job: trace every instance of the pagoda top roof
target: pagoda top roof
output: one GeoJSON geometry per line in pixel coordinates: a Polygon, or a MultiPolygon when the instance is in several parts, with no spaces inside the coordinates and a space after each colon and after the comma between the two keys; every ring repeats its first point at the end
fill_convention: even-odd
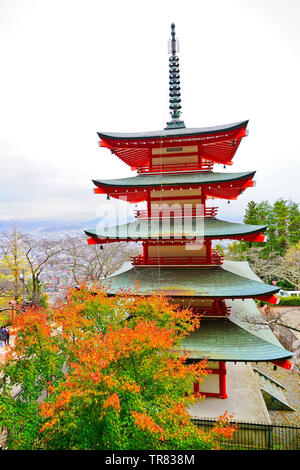
{"type": "MultiPolygon", "coordinates": [[[[101,227],[93,229],[89,229],[85,230],[86,235],[92,237],[102,239],[124,240],[133,239],[154,239],[161,238],[166,240],[175,238],[178,239],[179,235],[183,238],[189,238],[195,236],[198,221],[194,218],[185,218],[183,223],[178,225],[178,220],[170,218],[167,223],[162,219],[151,220],[147,219],[139,219],[122,225],[109,227],[101,227]]],[[[250,225],[238,223],[234,223],[214,218],[203,218],[204,238],[227,238],[239,236],[244,236],[262,232],[266,230],[267,226],[259,225],[250,225]]]]}
{"type": "MultiPolygon", "coordinates": [[[[183,147],[180,151],[185,152],[184,146],[188,147],[193,146],[193,156],[198,155],[199,159],[212,162],[231,165],[233,158],[242,139],[247,134],[246,127],[249,121],[241,121],[236,123],[210,127],[200,128],[172,127],[161,130],[147,132],[131,133],[123,133],[97,132],[100,139],[100,146],[108,148],[124,162],[134,169],[144,172],[146,168],[150,168],[154,149],[162,149],[162,147],[167,147],[168,155],[176,155],[178,151],[178,147],[183,147]]],[[[186,149],[189,153],[192,149],[186,149]]]]}
{"type": "Polygon", "coordinates": [[[257,362],[261,361],[265,362],[280,359],[286,359],[292,357],[292,353],[281,346],[273,343],[275,342],[263,339],[239,326],[228,319],[202,319],[200,323],[200,327],[182,340],[180,347],[181,350],[185,350],[189,355],[189,360],[200,360],[206,357],[208,360],[229,361],[257,362]]]}
{"type": "Polygon", "coordinates": [[[246,129],[249,120],[234,123],[222,125],[208,127],[196,128],[185,128],[187,127],[174,128],[152,131],[141,132],[137,133],[122,133],[100,132],[97,133],[100,139],[113,139],[118,141],[127,140],[140,140],[157,138],[184,137],[208,135],[221,133],[238,129],[246,129]]]}
{"type": "Polygon", "coordinates": [[[255,174],[255,171],[234,173],[224,173],[207,171],[209,172],[185,173],[166,174],[144,175],[139,174],[137,176],[119,179],[100,180],[92,180],[96,186],[134,187],[152,187],[159,186],[157,187],[166,186],[197,185],[215,183],[219,183],[243,180],[246,179],[252,179],[255,174]]]}
{"type": "Polygon", "coordinates": [[[115,294],[121,290],[125,289],[134,290],[138,284],[139,287],[138,292],[142,295],[164,294],[168,296],[177,297],[226,298],[250,298],[274,294],[279,291],[279,287],[276,287],[238,275],[220,267],[204,267],[200,268],[196,267],[148,268],[141,268],[135,267],[117,275],[101,280],[102,285],[107,288],[108,294],[115,294]]]}

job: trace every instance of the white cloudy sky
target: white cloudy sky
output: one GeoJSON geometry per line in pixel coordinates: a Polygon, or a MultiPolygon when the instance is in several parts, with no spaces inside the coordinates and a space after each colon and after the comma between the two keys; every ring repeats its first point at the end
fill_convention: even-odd
{"type": "Polygon", "coordinates": [[[188,127],[210,126],[249,119],[249,136],[243,140],[230,171],[257,170],[257,186],[246,191],[239,200],[225,205],[223,215],[234,220],[240,218],[248,201],[252,199],[273,201],[280,197],[299,201],[300,29],[300,0],[159,0],[109,0],[0,0],[0,86],[1,90],[0,113],[0,218],[66,217],[93,218],[103,197],[92,194],[92,178],[126,177],[131,173],[128,167],[107,151],[98,147],[96,131],[143,131],[163,128],[168,117],[168,65],[167,44],[170,34],[170,23],[174,21],[180,42],[180,61],[184,120],[188,127]]]}

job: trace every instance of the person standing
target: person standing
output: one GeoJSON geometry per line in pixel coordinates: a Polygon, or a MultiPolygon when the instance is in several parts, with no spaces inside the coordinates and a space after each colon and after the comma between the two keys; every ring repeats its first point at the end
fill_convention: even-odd
{"type": "Polygon", "coordinates": [[[5,338],[5,345],[9,345],[10,333],[8,326],[5,326],[4,329],[6,335],[5,338]]]}
{"type": "Polygon", "coordinates": [[[4,345],[2,343],[4,342],[5,345],[6,334],[4,330],[4,329],[3,325],[0,329],[0,346],[4,345]]]}

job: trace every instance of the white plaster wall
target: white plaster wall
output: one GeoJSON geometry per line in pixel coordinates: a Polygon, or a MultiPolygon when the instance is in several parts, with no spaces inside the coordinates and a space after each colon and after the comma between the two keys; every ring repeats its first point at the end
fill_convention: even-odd
{"type": "Polygon", "coordinates": [[[217,374],[212,374],[204,378],[204,380],[202,384],[200,384],[199,391],[203,393],[219,393],[219,375],[217,374]]]}

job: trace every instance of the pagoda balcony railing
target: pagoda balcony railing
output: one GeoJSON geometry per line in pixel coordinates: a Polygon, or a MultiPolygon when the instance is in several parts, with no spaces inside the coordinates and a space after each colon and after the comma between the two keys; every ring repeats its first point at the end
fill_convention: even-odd
{"type": "Polygon", "coordinates": [[[205,316],[229,316],[231,312],[231,307],[223,306],[216,306],[218,307],[210,306],[207,307],[203,306],[195,306],[191,305],[189,308],[193,313],[205,316]]]}
{"type": "Polygon", "coordinates": [[[208,171],[212,171],[214,166],[213,162],[207,161],[208,162],[196,163],[189,163],[171,164],[167,164],[147,166],[143,166],[138,168],[137,172],[140,173],[170,173],[186,171],[193,172],[198,171],[203,172],[208,171]]]}
{"type": "Polygon", "coordinates": [[[134,210],[135,217],[140,218],[158,219],[163,218],[170,218],[203,217],[207,217],[212,218],[216,217],[218,211],[218,207],[206,207],[202,213],[200,213],[194,208],[185,209],[181,210],[159,211],[151,211],[150,217],[147,210],[134,210]]]}
{"type": "Polygon", "coordinates": [[[132,265],[139,266],[172,266],[177,265],[184,266],[197,265],[218,266],[222,264],[224,257],[215,251],[208,257],[190,257],[192,256],[186,257],[144,257],[144,255],[140,255],[135,257],[131,257],[132,265]]]}

